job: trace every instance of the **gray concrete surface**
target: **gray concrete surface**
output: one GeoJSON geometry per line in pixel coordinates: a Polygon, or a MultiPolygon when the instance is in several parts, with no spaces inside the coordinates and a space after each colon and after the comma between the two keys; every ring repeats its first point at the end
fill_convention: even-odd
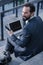
{"type": "MultiPolygon", "coordinates": [[[[8,65],[43,65],[43,51],[38,54],[29,59],[30,60],[24,61],[18,57],[16,58],[13,53],[12,56],[11,54],[12,60],[9,64],[8,62],[8,65]]],[[[3,54],[4,49],[5,51],[5,47],[7,45],[5,45],[1,47],[0,48],[0,59],[3,58],[4,55],[3,54]],[[3,49],[3,50],[2,51],[2,49],[3,49]]]]}
{"type": "Polygon", "coordinates": [[[30,59],[26,61],[21,61],[21,63],[19,61],[21,60],[19,58],[15,58],[17,59],[9,63],[9,65],[13,65],[11,64],[15,65],[19,65],[19,62],[20,64],[21,65],[43,65],[43,52],[40,53],[30,59]],[[17,62],[17,60],[18,60],[18,61],[17,62]]]}

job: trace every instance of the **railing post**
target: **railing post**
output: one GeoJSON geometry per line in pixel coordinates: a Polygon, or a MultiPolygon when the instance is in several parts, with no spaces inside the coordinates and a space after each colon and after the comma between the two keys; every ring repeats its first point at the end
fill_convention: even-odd
{"type": "Polygon", "coordinates": [[[40,2],[38,2],[37,5],[37,11],[36,16],[40,15],[39,14],[39,6],[40,2]]]}
{"type": "MultiPolygon", "coordinates": [[[[15,7],[15,0],[13,0],[13,7],[15,7]]],[[[15,13],[15,9],[13,9],[13,13],[15,13]]]]}
{"type": "Polygon", "coordinates": [[[4,36],[3,25],[3,16],[4,16],[2,12],[1,14],[1,40],[4,40],[4,36]]]}
{"type": "MultiPolygon", "coordinates": [[[[16,8],[16,17],[18,17],[18,8],[16,8]]],[[[18,6],[18,1],[16,0],[16,6],[18,6]]]]}
{"type": "Polygon", "coordinates": [[[41,9],[43,9],[43,0],[41,2],[41,9]]]}
{"type": "Polygon", "coordinates": [[[26,1],[29,2],[29,0],[26,1]]]}

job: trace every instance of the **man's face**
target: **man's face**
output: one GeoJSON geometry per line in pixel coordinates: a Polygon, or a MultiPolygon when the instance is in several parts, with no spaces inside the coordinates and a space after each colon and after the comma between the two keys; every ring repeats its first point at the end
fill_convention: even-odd
{"type": "Polygon", "coordinates": [[[22,12],[22,16],[24,21],[28,20],[31,16],[30,9],[30,7],[25,7],[24,5],[22,12]]]}

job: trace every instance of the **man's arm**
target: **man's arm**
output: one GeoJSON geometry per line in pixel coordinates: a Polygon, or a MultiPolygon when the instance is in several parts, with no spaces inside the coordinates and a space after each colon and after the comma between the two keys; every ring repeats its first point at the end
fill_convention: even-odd
{"type": "Polygon", "coordinates": [[[20,46],[24,46],[23,47],[27,45],[27,43],[31,42],[30,41],[31,35],[28,29],[26,28],[24,28],[22,33],[22,37],[21,35],[22,39],[18,39],[13,33],[11,37],[11,38],[15,43],[16,44],[20,46]]]}

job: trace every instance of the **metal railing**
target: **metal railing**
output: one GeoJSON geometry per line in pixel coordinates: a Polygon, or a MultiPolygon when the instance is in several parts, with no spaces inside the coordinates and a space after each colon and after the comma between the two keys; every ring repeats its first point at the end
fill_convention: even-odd
{"type": "MultiPolygon", "coordinates": [[[[11,9],[0,13],[1,15],[1,40],[4,40],[4,34],[3,25],[3,21],[4,13],[11,11],[15,9],[16,9],[16,17],[18,17],[18,8],[24,7],[23,6],[27,3],[14,7],[11,9]]],[[[36,14],[38,17],[39,11],[39,5],[42,1],[38,2],[37,3],[37,10],[36,14]]],[[[34,3],[33,1],[32,3],[34,3]]],[[[27,0],[27,1],[28,1],[29,0],[27,0]]]]}
{"type": "Polygon", "coordinates": [[[10,12],[11,11],[15,9],[16,9],[16,17],[18,17],[18,8],[20,8],[24,6],[24,4],[22,5],[17,6],[17,1],[16,3],[16,7],[13,7],[12,9],[5,11],[4,11],[0,13],[1,15],[1,40],[4,40],[4,34],[3,25],[3,21],[4,13],[10,12]]]}
{"type": "Polygon", "coordinates": [[[37,12],[36,14],[38,17],[39,13],[39,9],[40,3],[43,3],[43,0],[40,0],[37,4],[37,12]]]}
{"type": "Polygon", "coordinates": [[[2,6],[9,3],[13,2],[15,0],[1,0],[0,2],[0,6],[2,6]]]}

